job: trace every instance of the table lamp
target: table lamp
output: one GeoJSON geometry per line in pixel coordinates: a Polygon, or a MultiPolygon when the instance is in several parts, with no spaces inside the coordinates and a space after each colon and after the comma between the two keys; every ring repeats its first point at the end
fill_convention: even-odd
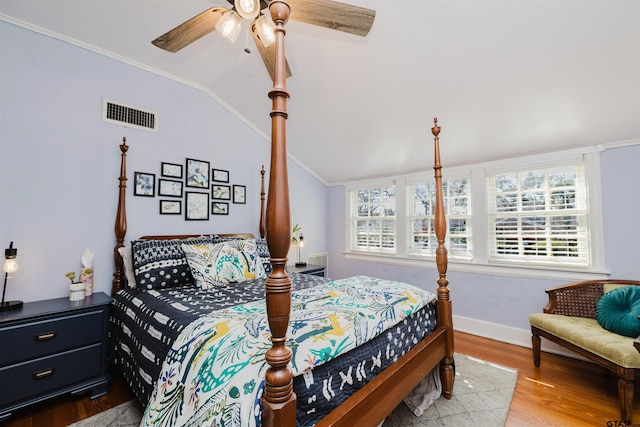
{"type": "Polygon", "coordinates": [[[10,273],[14,273],[18,268],[18,264],[16,260],[17,253],[17,249],[13,247],[13,242],[11,242],[9,248],[5,249],[5,262],[3,266],[3,269],[5,273],[4,284],[2,296],[2,300],[0,304],[0,311],[5,311],[17,309],[23,306],[23,301],[5,301],[5,297],[7,281],[10,273]]]}
{"type": "Polygon", "coordinates": [[[301,233],[298,237],[298,262],[295,263],[295,266],[299,267],[303,267],[307,265],[307,263],[301,261],[301,251],[305,246],[305,242],[304,238],[302,234],[301,233]]]}

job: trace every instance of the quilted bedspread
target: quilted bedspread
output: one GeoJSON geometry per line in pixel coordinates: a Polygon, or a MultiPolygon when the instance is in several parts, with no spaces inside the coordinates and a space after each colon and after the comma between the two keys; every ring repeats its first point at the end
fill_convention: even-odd
{"type": "MultiPolygon", "coordinates": [[[[271,346],[264,299],[215,311],[192,322],[175,341],[163,365],[160,377],[140,426],[199,426],[203,425],[248,427],[260,425],[260,400],[263,389],[265,372],[268,367],[263,354],[271,346]]],[[[372,339],[412,314],[435,299],[435,295],[408,284],[362,276],[337,280],[316,287],[293,292],[288,344],[292,351],[291,367],[295,376],[328,361],[372,339]]]]}

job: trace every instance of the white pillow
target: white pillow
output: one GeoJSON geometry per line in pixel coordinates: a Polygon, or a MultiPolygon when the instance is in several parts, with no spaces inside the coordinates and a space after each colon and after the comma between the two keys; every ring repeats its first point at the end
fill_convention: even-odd
{"type": "Polygon", "coordinates": [[[127,288],[136,288],[136,284],[135,277],[133,269],[132,252],[132,248],[130,246],[124,247],[125,246],[118,248],[118,252],[123,260],[125,277],[127,281],[127,288]]]}

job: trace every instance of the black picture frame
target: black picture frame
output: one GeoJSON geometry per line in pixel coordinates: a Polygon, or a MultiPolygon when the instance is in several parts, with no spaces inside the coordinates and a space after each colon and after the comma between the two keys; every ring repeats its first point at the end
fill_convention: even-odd
{"type": "Polygon", "coordinates": [[[233,185],[233,203],[236,204],[245,204],[246,202],[246,186],[244,185],[233,185]]]}
{"type": "Polygon", "coordinates": [[[219,200],[231,200],[231,186],[225,185],[213,184],[212,187],[211,198],[219,200]]]}
{"type": "Polygon", "coordinates": [[[185,220],[209,220],[209,194],[200,192],[191,192],[187,191],[185,194],[185,220]]]}
{"type": "Polygon", "coordinates": [[[171,180],[159,178],[158,181],[158,196],[179,197],[183,197],[183,182],[181,181],[171,180]]]}
{"type": "Polygon", "coordinates": [[[165,177],[169,177],[183,179],[183,165],[173,163],[165,162],[161,162],[161,176],[165,177]]]}
{"type": "Polygon", "coordinates": [[[214,215],[228,215],[229,213],[229,204],[228,202],[224,202],[212,201],[211,204],[211,214],[214,215]]]}
{"type": "Polygon", "coordinates": [[[227,170],[215,169],[216,168],[212,169],[212,181],[219,182],[229,183],[229,171],[227,170]]]}
{"type": "Polygon", "coordinates": [[[186,185],[187,187],[208,189],[210,184],[210,163],[206,161],[186,158],[186,185]]]}
{"type": "Polygon", "coordinates": [[[162,215],[182,215],[182,200],[159,200],[159,213],[162,215]]]}
{"type": "Polygon", "coordinates": [[[155,174],[135,171],[134,176],[134,196],[151,197],[155,197],[155,174]]]}

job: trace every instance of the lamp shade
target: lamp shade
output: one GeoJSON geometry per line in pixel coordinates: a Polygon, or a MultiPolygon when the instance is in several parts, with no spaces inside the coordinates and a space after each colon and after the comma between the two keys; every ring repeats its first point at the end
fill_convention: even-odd
{"type": "Polygon", "coordinates": [[[260,10],[260,4],[259,0],[235,0],[234,5],[237,12],[241,17],[247,19],[251,19],[255,18],[258,14],[260,10]]]}
{"type": "Polygon", "coordinates": [[[262,15],[256,21],[256,28],[260,39],[265,47],[272,45],[275,41],[275,25],[271,19],[269,19],[266,15],[262,15]]]}
{"type": "Polygon", "coordinates": [[[12,273],[18,270],[18,264],[16,260],[17,253],[17,249],[13,247],[13,242],[11,242],[9,248],[5,249],[5,261],[3,267],[3,271],[6,273],[12,273]]]}
{"type": "Polygon", "coordinates": [[[236,41],[240,33],[242,21],[242,19],[237,13],[232,10],[227,10],[221,17],[216,24],[215,28],[227,39],[232,42],[232,43],[236,41]]]}

